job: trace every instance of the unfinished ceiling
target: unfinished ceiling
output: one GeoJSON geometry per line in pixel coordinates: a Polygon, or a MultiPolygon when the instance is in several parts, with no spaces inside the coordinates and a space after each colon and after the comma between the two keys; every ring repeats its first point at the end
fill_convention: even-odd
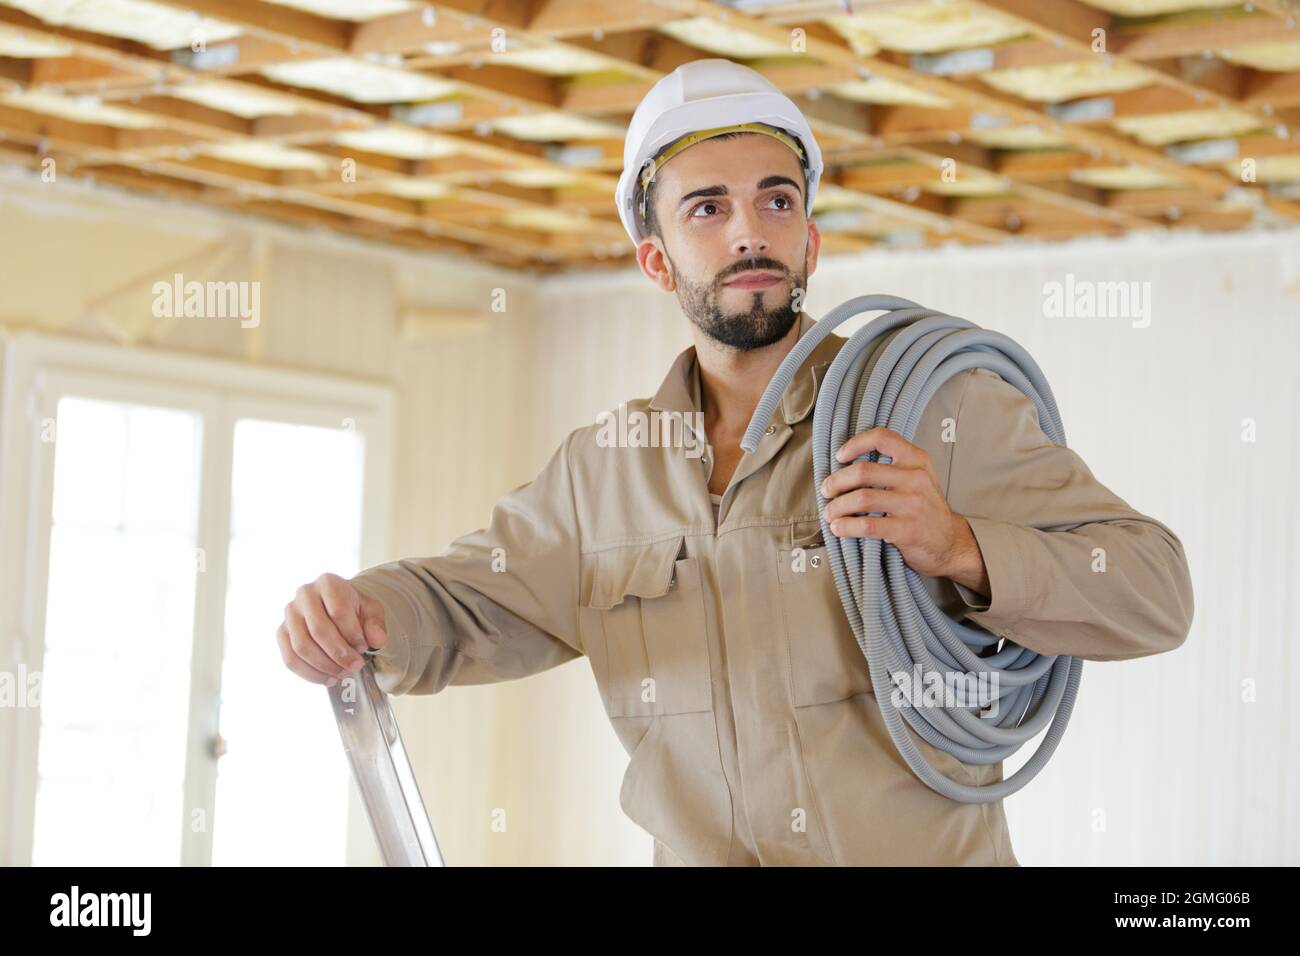
{"type": "Polygon", "coordinates": [[[814,127],[828,167],[815,210],[826,253],[902,244],[985,243],[1174,228],[1296,227],[1300,216],[1300,0],[948,0],[736,0],[732,2],[577,0],[0,0],[0,161],[389,242],[538,271],[630,263],[633,252],[613,206],[625,127],[639,99],[662,75],[695,58],[724,55],[758,69],[799,104],[814,127]]]}

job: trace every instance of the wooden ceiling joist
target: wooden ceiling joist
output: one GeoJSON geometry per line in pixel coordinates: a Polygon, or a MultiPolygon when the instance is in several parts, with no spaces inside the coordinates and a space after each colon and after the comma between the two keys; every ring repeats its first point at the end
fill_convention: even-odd
{"type": "MultiPolygon", "coordinates": [[[[742,8],[706,0],[659,0],[635,4],[610,0],[444,0],[369,19],[344,20],[269,0],[152,0],[232,28],[235,36],[169,50],[33,16],[0,1],[0,33],[54,53],[0,58],[0,161],[28,165],[49,154],[107,182],[404,245],[542,271],[629,263],[631,252],[611,199],[622,161],[622,133],[634,107],[656,81],[683,63],[736,50],[767,51],[750,63],[800,105],[823,146],[828,197],[818,209],[827,251],[856,251],[882,242],[982,243],[1168,228],[1231,229],[1300,221],[1299,189],[1283,188],[1300,160],[1300,55],[1289,70],[1283,46],[1278,66],[1238,54],[1260,43],[1300,45],[1297,3],[1284,0],[1131,19],[1078,0],[970,0],[961,6],[1011,38],[984,47],[914,48],[884,32],[866,49],[844,32],[845,6],[835,0],[797,0],[742,8]],[[1044,101],[1041,89],[1000,79],[1022,68],[1086,73],[1100,65],[1138,79],[1044,101]],[[369,92],[364,81],[312,80],[315,61],[338,61],[356,77],[380,71],[393,88],[425,89],[424,98],[369,92]],[[1260,183],[1236,173],[1243,160],[1267,161],[1270,180],[1260,183]],[[1205,112],[1234,121],[1218,129],[1205,112]]],[[[932,6],[924,0],[892,0],[854,7],[906,16],[932,6]]]]}

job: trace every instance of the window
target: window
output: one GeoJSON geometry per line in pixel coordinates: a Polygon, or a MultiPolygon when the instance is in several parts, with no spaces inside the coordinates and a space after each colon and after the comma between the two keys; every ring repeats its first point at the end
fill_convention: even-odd
{"type": "Polygon", "coordinates": [[[305,682],[280,665],[271,635],[295,589],[327,569],[348,577],[359,571],[363,445],[356,432],[243,418],[235,424],[231,526],[222,683],[222,734],[230,749],[219,763],[213,864],[343,865],[345,843],[326,836],[346,834],[349,771],[341,755],[338,729],[319,686],[305,682]],[[267,701],[276,701],[275,727],[267,728],[267,701]],[[267,811],[276,806],[287,808],[288,815],[267,811]],[[268,800],[268,786],[275,785],[274,800],[268,800]]]}
{"type": "Polygon", "coordinates": [[[190,660],[193,638],[198,466],[202,419],[193,413],[64,396],[57,405],[54,484],[41,691],[33,864],[165,865],[179,861],[180,831],[174,824],[182,810],[190,660]]]}
{"type": "Polygon", "coordinates": [[[293,676],[281,662],[273,634],[296,587],[327,570],[346,576],[380,559],[386,510],[389,392],[381,387],[213,361],[22,336],[11,344],[6,357],[0,553],[0,651],[39,681],[37,697],[0,714],[6,773],[0,788],[0,862],[13,865],[340,864],[374,858],[347,859],[348,846],[369,848],[369,832],[349,838],[351,780],[324,689],[293,676]]]}

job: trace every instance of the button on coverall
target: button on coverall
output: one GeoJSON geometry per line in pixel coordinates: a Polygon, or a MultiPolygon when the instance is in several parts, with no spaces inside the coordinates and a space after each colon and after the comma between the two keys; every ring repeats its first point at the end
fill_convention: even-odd
{"type": "MultiPolygon", "coordinates": [[[[378,682],[389,694],[433,694],[447,687],[521,678],[585,655],[609,719],[630,758],[619,795],[623,812],[653,836],[655,865],[1016,865],[1002,802],[962,805],[919,782],[886,734],[865,660],[841,607],[822,537],[811,471],[812,413],[818,385],[845,338],[832,334],[810,355],[784,395],[756,452],[744,454],[724,495],[716,524],[707,484],[714,457],[684,432],[676,442],[641,440],[636,447],[611,447],[608,419],[572,431],[535,478],[498,501],[486,528],[461,536],[438,556],[399,560],[362,571],[351,583],[384,606],[389,644],[373,659],[378,682]]],[[[940,609],[1037,652],[1099,661],[1135,658],[1177,648],[1188,634],[1193,613],[1192,587],[1182,543],[1166,525],[1140,514],[1099,482],[1076,453],[1052,443],[1040,429],[1033,402],[988,369],[959,372],[935,393],[912,440],[929,454],[951,510],[967,517],[987,566],[989,599],[944,578],[921,578],[940,609]]],[[[681,352],[655,396],[626,403],[626,416],[702,410],[695,348],[681,352]]],[[[931,765],[955,780],[978,786],[1002,779],[1002,765],[969,766],[913,735],[931,765]]],[[[815,323],[801,312],[800,336],[815,323]]]]}

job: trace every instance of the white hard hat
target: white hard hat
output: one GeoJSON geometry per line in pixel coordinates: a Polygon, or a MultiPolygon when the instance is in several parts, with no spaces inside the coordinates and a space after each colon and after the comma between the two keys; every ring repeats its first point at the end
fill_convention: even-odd
{"type": "Polygon", "coordinates": [[[764,133],[777,136],[799,154],[807,175],[806,213],[810,216],[823,165],[820,150],[806,119],[796,105],[772,83],[753,69],[726,59],[712,58],[687,62],[659,80],[640,102],[632,117],[625,140],[624,165],[615,196],[620,218],[635,245],[643,239],[641,211],[633,206],[637,179],[644,174],[652,176],[655,169],[680,149],[702,139],[732,131],[764,133]],[[698,134],[664,156],[659,153],[688,134],[698,134]]]}

